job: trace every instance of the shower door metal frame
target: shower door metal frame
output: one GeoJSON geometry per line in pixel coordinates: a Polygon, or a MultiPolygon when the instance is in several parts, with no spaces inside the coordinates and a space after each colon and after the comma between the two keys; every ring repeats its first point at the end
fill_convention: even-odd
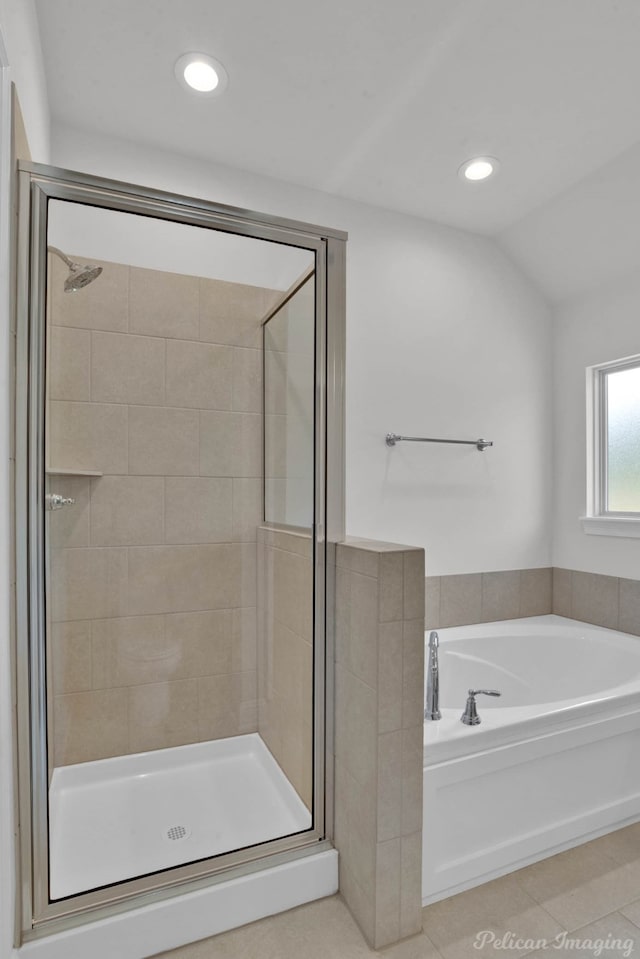
{"type": "Polygon", "coordinates": [[[21,940],[26,941],[231,878],[330,848],[333,814],[333,551],[344,535],[344,360],[345,334],[345,233],[335,230],[38,164],[19,164],[19,228],[18,233],[16,423],[17,608],[16,627],[18,724],[17,734],[20,823],[18,868],[21,879],[21,940]],[[312,828],[304,832],[214,857],[53,902],[49,898],[48,798],[44,501],[45,463],[44,454],[47,215],[50,198],[173,221],[306,249],[314,252],[316,271],[314,626],[314,783],[312,828]]]}

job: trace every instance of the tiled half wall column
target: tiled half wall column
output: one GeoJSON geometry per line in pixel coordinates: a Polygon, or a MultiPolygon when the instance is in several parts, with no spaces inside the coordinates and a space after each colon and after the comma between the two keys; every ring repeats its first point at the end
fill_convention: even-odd
{"type": "Polygon", "coordinates": [[[421,878],[424,634],[424,550],[366,540],[348,540],[336,548],[335,841],[340,854],[340,890],[369,943],[376,949],[421,931],[421,878]]]}

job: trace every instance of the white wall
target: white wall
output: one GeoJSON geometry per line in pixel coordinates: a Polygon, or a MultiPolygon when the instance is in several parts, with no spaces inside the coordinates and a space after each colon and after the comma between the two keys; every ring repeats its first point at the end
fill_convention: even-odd
{"type": "Polygon", "coordinates": [[[497,237],[498,242],[552,303],[569,302],[616,282],[623,282],[626,275],[640,268],[640,183],[637,172],[640,161],[640,143],[636,143],[624,152],[549,201],[534,209],[497,237]]]}
{"type": "Polygon", "coordinates": [[[553,565],[598,573],[640,579],[640,544],[638,540],[584,534],[579,519],[586,510],[586,366],[640,353],[639,317],[640,313],[640,185],[637,174],[640,157],[640,144],[636,144],[564,192],[538,208],[501,234],[497,241],[554,305],[554,415],[555,447],[554,462],[553,565]]]}
{"type": "Polygon", "coordinates": [[[434,575],[547,565],[550,558],[548,528],[550,512],[550,358],[549,321],[546,309],[491,241],[406,221],[399,236],[377,231],[351,261],[351,284],[362,283],[359,301],[349,312],[348,363],[348,524],[349,530],[425,547],[427,574],[434,575]],[[496,446],[480,454],[474,447],[401,444],[390,450],[381,444],[387,431],[409,435],[492,440],[496,446]]]}
{"type": "Polygon", "coordinates": [[[555,321],[555,417],[554,520],[553,563],[557,566],[640,580],[640,541],[636,539],[590,535],[583,532],[579,519],[586,512],[586,367],[592,365],[640,353],[640,277],[635,273],[598,292],[573,301],[558,308],[555,321]]]}
{"type": "Polygon", "coordinates": [[[549,318],[544,303],[490,240],[409,217],[258,176],[60,127],[53,132],[53,161],[58,165],[280,215],[321,223],[348,231],[347,525],[351,534],[391,539],[426,548],[429,574],[438,574],[547,565],[550,559],[548,524],[550,513],[550,359],[549,318]],[[387,431],[495,440],[495,448],[482,454],[471,448],[402,445],[389,451],[383,443],[387,431]]]}
{"type": "Polygon", "coordinates": [[[50,118],[38,23],[33,0],[0,0],[0,26],[9,64],[11,69],[11,79],[16,85],[32,159],[39,162],[48,162],[50,141],[50,118]]]}

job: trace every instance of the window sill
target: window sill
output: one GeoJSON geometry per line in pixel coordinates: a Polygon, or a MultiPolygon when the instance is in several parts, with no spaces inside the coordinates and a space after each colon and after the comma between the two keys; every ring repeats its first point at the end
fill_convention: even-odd
{"type": "Polygon", "coordinates": [[[581,517],[581,521],[583,530],[586,534],[608,536],[635,538],[640,538],[640,516],[636,517],[585,516],[581,517]]]}

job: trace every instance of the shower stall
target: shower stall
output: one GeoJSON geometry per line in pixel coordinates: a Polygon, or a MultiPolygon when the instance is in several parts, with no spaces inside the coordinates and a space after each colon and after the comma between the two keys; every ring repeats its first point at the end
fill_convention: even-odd
{"type": "Polygon", "coordinates": [[[344,338],[344,234],[38,165],[21,168],[16,425],[18,745],[21,813],[22,933],[26,940],[244,876],[254,876],[272,865],[308,859],[331,846],[331,545],[343,535],[342,398],[344,338]]]}

